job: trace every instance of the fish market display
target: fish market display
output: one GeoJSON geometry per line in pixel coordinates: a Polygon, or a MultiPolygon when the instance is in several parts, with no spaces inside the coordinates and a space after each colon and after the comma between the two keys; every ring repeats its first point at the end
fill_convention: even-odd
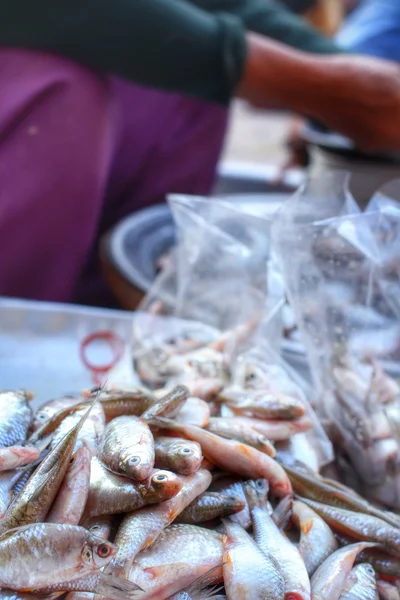
{"type": "MultiPolygon", "coordinates": [[[[19,390],[0,392],[0,570],[0,600],[25,600],[47,596],[52,600],[66,594],[69,600],[93,600],[96,595],[108,600],[211,600],[398,600],[400,579],[400,516],[386,508],[389,503],[373,504],[366,496],[336,477],[335,464],[321,454],[321,427],[300,384],[280,365],[226,360],[227,334],[202,344],[176,342],[158,355],[154,349],[141,359],[139,369],[146,387],[129,390],[97,388],[50,401],[33,414],[28,393],[19,390]]],[[[386,410],[393,410],[398,387],[376,369],[375,385],[368,392],[378,396],[386,410]]],[[[374,440],[388,440],[383,415],[371,424],[374,440]]],[[[337,370],[345,390],[361,388],[362,380],[337,370]]],[[[341,406],[350,414],[352,405],[349,401],[341,406]]]]}

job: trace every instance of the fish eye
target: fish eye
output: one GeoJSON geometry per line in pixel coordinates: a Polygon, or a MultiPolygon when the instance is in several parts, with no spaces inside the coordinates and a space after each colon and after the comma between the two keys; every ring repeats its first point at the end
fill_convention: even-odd
{"type": "Polygon", "coordinates": [[[85,546],[82,551],[82,559],[89,564],[93,563],[92,562],[92,554],[91,549],[87,546],[85,546]]]}
{"type": "Polygon", "coordinates": [[[111,548],[106,544],[100,544],[97,548],[97,553],[101,558],[105,558],[109,556],[111,553],[111,548]]]}
{"type": "Polygon", "coordinates": [[[90,529],[90,531],[97,530],[101,529],[100,528],[99,525],[93,525],[90,529]]]}
{"type": "Polygon", "coordinates": [[[182,450],[183,453],[185,454],[189,454],[193,451],[190,448],[186,447],[185,446],[182,450]]]}
{"type": "Polygon", "coordinates": [[[129,465],[131,466],[135,466],[139,464],[141,459],[140,458],[139,456],[132,456],[134,457],[130,457],[129,461],[129,465]]]}
{"type": "Polygon", "coordinates": [[[154,479],[156,480],[154,481],[160,482],[165,481],[167,479],[166,475],[158,474],[160,475],[156,475],[154,479]]]}

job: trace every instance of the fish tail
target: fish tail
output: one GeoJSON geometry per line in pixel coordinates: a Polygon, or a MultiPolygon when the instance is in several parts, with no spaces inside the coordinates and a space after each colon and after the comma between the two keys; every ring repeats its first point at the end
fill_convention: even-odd
{"type": "Polygon", "coordinates": [[[144,590],[136,584],[126,579],[121,578],[114,575],[103,573],[98,573],[98,581],[95,593],[114,600],[133,600],[141,595],[144,590]]]}
{"type": "Polygon", "coordinates": [[[189,586],[184,591],[194,600],[208,600],[215,597],[223,589],[223,585],[212,585],[220,578],[220,574],[223,564],[221,563],[210,569],[197,579],[189,586]],[[214,587],[209,588],[210,585],[214,587]]]}
{"type": "Polygon", "coordinates": [[[93,400],[88,408],[88,409],[82,417],[76,427],[75,431],[77,435],[88,417],[94,406],[97,401],[97,395],[93,400]]]}
{"type": "Polygon", "coordinates": [[[282,530],[286,528],[291,518],[293,506],[293,498],[290,496],[286,496],[279,502],[275,509],[273,513],[272,518],[278,528],[282,530]]]}
{"type": "Polygon", "coordinates": [[[131,566],[132,566],[132,560],[126,559],[118,559],[116,556],[107,566],[104,571],[107,574],[120,578],[124,579],[128,579],[131,566]]]}

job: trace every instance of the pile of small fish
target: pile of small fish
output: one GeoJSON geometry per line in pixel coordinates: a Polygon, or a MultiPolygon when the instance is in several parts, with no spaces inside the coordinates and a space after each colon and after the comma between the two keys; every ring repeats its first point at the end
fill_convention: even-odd
{"type": "Polygon", "coordinates": [[[160,362],[145,356],[137,367],[148,387],[127,390],[99,388],[49,401],[33,413],[30,394],[21,390],[0,392],[0,599],[16,600],[37,597],[55,598],[67,594],[68,600],[90,600],[95,593],[109,599],[250,600],[376,600],[400,600],[400,516],[372,504],[345,485],[318,472],[318,460],[306,436],[312,425],[297,386],[277,367],[263,377],[253,369],[228,375],[219,343],[195,349],[189,344],[180,352],[167,352],[160,362]]]}

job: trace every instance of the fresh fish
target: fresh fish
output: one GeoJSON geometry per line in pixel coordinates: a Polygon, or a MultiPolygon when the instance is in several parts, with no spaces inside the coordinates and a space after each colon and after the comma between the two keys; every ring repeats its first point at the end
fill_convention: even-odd
{"type": "Polygon", "coordinates": [[[360,542],[343,547],[337,550],[332,554],[320,565],[311,578],[311,600],[339,600],[347,579],[352,569],[357,554],[366,548],[374,546],[367,542],[360,542]]]}
{"type": "Polygon", "coordinates": [[[278,443],[276,449],[280,457],[282,457],[282,452],[288,454],[291,459],[295,461],[300,461],[315,472],[319,472],[319,458],[318,453],[309,439],[308,433],[297,433],[285,442],[278,443]]]}
{"type": "Polygon", "coordinates": [[[7,471],[0,474],[0,522],[3,517],[10,504],[13,497],[14,491],[14,487],[25,474],[21,471],[16,470],[14,471],[7,471]]]}
{"type": "Polygon", "coordinates": [[[223,569],[224,583],[228,600],[283,600],[285,593],[285,583],[277,561],[271,556],[265,555],[246,531],[237,524],[224,519],[224,525],[228,535],[227,541],[225,545],[223,569]]]}
{"type": "Polygon", "coordinates": [[[96,397],[102,405],[107,423],[120,416],[128,416],[126,415],[140,416],[150,407],[154,404],[155,400],[154,396],[149,391],[138,388],[134,390],[100,390],[96,389],[81,393],[89,401],[96,397]]]}
{"type": "Polygon", "coordinates": [[[162,532],[194,499],[208,488],[211,481],[211,476],[209,472],[204,470],[199,470],[194,474],[183,478],[182,489],[171,499],[156,506],[146,507],[140,510],[126,514],[118,530],[115,541],[118,547],[118,553],[112,564],[113,569],[111,572],[115,575],[122,575],[127,573],[133,561],[138,553],[152,544],[162,532]]]}
{"type": "Polygon", "coordinates": [[[100,516],[92,517],[84,521],[83,526],[91,532],[95,536],[105,540],[109,540],[111,534],[113,521],[113,517],[109,515],[102,515],[100,516]]]}
{"type": "Polygon", "coordinates": [[[69,591],[85,593],[94,593],[116,600],[127,600],[143,596],[141,588],[132,582],[98,571],[89,573],[76,579],[64,581],[42,588],[40,591],[48,597],[52,598],[69,591]]]}
{"type": "Polygon", "coordinates": [[[32,474],[23,488],[10,505],[0,523],[0,534],[9,529],[28,524],[43,521],[47,514],[56,496],[69,466],[74,447],[80,430],[91,411],[90,407],[80,421],[59,443],[44,459],[36,470],[32,474]]]}
{"type": "Polygon", "coordinates": [[[225,380],[218,378],[199,378],[192,380],[186,380],[185,385],[189,390],[191,396],[197,397],[203,400],[208,402],[213,400],[217,397],[218,393],[222,390],[225,384],[225,380]]]}
{"type": "Polygon", "coordinates": [[[284,467],[288,474],[295,492],[299,495],[324,504],[355,511],[377,517],[396,527],[399,526],[398,516],[388,511],[383,511],[377,508],[359,496],[354,494],[354,492],[340,484],[326,478],[320,478],[314,474],[307,472],[303,469],[295,468],[286,464],[284,467]]]}
{"type": "Polygon", "coordinates": [[[380,574],[388,576],[392,578],[398,578],[400,571],[400,558],[392,555],[379,548],[369,548],[359,553],[355,562],[369,562],[374,568],[374,570],[380,574]]]}
{"type": "MultiPolygon", "coordinates": [[[[307,417],[303,417],[294,421],[277,421],[265,420],[241,416],[231,417],[233,426],[238,426],[242,425],[254,429],[273,442],[287,440],[296,433],[308,431],[313,427],[312,421],[307,417]]],[[[226,416],[226,420],[230,419],[226,416]]]]}
{"type": "Polygon", "coordinates": [[[165,469],[184,475],[188,475],[199,469],[203,458],[200,445],[196,442],[179,438],[167,437],[157,437],[155,440],[155,467],[165,469]]]}
{"type": "MultiPolygon", "coordinates": [[[[80,430],[75,448],[75,451],[84,444],[89,447],[93,457],[97,454],[105,428],[105,418],[103,409],[100,402],[97,399],[92,405],[90,414],[80,430]]],[[[65,417],[58,427],[51,441],[51,447],[54,448],[60,441],[80,420],[84,414],[86,414],[88,405],[75,405],[71,414],[65,417]]]]}
{"type": "Polygon", "coordinates": [[[109,423],[105,429],[103,443],[98,456],[105,466],[112,471],[136,480],[142,481],[147,479],[150,475],[154,467],[155,456],[153,436],[146,422],[139,418],[132,416],[120,416],[109,423]]]}
{"type": "Polygon", "coordinates": [[[151,421],[154,417],[174,416],[184,404],[189,396],[189,390],[184,386],[178,385],[156,402],[141,415],[141,418],[146,421],[151,421]]]}
{"type": "Polygon", "coordinates": [[[217,569],[212,569],[197,579],[183,590],[172,596],[167,600],[207,600],[211,599],[216,600],[221,597],[219,593],[222,587],[218,586],[209,587],[213,580],[213,576],[216,570],[220,570],[222,566],[218,566],[217,569]]]}
{"type": "Polygon", "coordinates": [[[249,413],[254,416],[262,419],[279,420],[292,420],[297,419],[305,415],[305,408],[302,402],[298,399],[288,394],[280,393],[275,393],[269,390],[251,389],[247,389],[236,386],[231,386],[223,389],[219,394],[219,399],[226,403],[236,413],[249,413]]]}
{"type": "Polygon", "coordinates": [[[304,562],[297,548],[280,531],[269,514],[263,508],[263,500],[265,492],[259,482],[247,482],[245,485],[245,490],[250,508],[254,534],[256,542],[264,554],[268,557],[272,557],[276,560],[280,567],[285,584],[285,596],[286,600],[310,600],[310,582],[304,562]]]}
{"type": "Polygon", "coordinates": [[[398,587],[387,582],[382,580],[377,580],[377,588],[380,600],[400,600],[400,593],[398,587]]]}
{"type": "Polygon", "coordinates": [[[276,454],[274,446],[271,443],[265,436],[258,432],[252,427],[243,423],[236,423],[236,419],[234,418],[211,417],[207,426],[207,430],[222,437],[235,440],[253,447],[267,454],[273,458],[276,454]]]}
{"type": "Polygon", "coordinates": [[[210,417],[210,409],[208,403],[201,398],[190,396],[176,414],[175,419],[178,422],[184,424],[196,425],[203,428],[207,427],[210,417]]]}
{"type": "Polygon", "coordinates": [[[181,480],[174,474],[167,471],[155,470],[148,479],[142,482],[137,482],[110,472],[94,457],[91,463],[90,484],[87,502],[84,514],[85,518],[108,514],[118,514],[136,510],[147,504],[162,502],[176,495],[182,486],[181,480]]]}
{"type": "Polygon", "coordinates": [[[293,508],[293,498],[290,496],[286,496],[272,510],[272,506],[266,501],[266,506],[268,511],[279,530],[283,531],[289,524],[291,520],[292,516],[293,508]]]}
{"type": "Polygon", "coordinates": [[[34,416],[33,422],[31,427],[32,431],[35,431],[43,425],[47,421],[56,414],[64,409],[69,408],[77,404],[82,401],[82,397],[79,395],[67,395],[60,398],[54,399],[47,402],[39,407],[34,416]]]}
{"type": "Polygon", "coordinates": [[[338,543],[330,528],[321,517],[308,506],[302,502],[297,500],[293,502],[292,519],[295,525],[300,528],[300,542],[298,548],[306,566],[309,576],[311,576],[324,560],[338,548],[338,543]]]}
{"type": "Polygon", "coordinates": [[[282,497],[292,492],[291,484],[283,469],[274,459],[252,447],[232,440],[228,440],[195,426],[177,424],[168,419],[161,418],[153,420],[153,425],[177,432],[194,441],[198,442],[202,448],[204,456],[222,469],[236,473],[246,477],[254,478],[261,477],[268,479],[271,487],[278,497],[282,497]]]}
{"type": "Polygon", "coordinates": [[[40,452],[37,448],[28,446],[10,446],[5,448],[0,448],[0,471],[6,471],[35,462],[39,458],[40,452]]]}
{"type": "Polygon", "coordinates": [[[162,531],[155,543],[149,548],[140,552],[130,572],[129,578],[146,590],[145,600],[156,600],[173,595],[192,583],[198,578],[206,574],[210,569],[214,569],[214,582],[220,581],[222,576],[223,548],[224,541],[226,536],[217,532],[197,526],[178,524],[173,525],[162,531]]]}
{"type": "Polygon", "coordinates": [[[341,600],[375,600],[377,593],[376,577],[374,569],[369,563],[364,563],[353,567],[345,583],[344,589],[340,597],[341,600]]]}
{"type": "Polygon", "coordinates": [[[46,522],[78,525],[83,514],[89,493],[91,460],[91,450],[83,444],[75,453],[71,458],[69,467],[50,511],[46,518],[46,522]]]}
{"type": "Polygon", "coordinates": [[[16,391],[6,391],[0,392],[0,448],[12,446],[20,444],[25,441],[33,418],[33,413],[29,401],[33,398],[30,394],[22,390],[16,391]]]}
{"type": "MultiPolygon", "coordinates": [[[[226,494],[241,498],[245,505],[242,511],[230,516],[230,520],[239,524],[246,529],[250,528],[251,524],[251,518],[246,496],[243,486],[245,482],[229,477],[225,477],[215,482],[214,481],[209,490],[216,490],[226,494]]],[[[266,480],[262,479],[259,484],[261,487],[261,481],[265,491],[264,504],[264,509],[267,505],[268,493],[268,485],[266,480]]]]}
{"type": "Polygon", "coordinates": [[[390,552],[400,555],[400,529],[392,526],[386,522],[370,515],[362,514],[347,510],[322,504],[302,497],[302,501],[312,508],[316,513],[324,519],[327,524],[335,530],[345,534],[356,540],[365,540],[381,544],[390,552]]]}
{"type": "Polygon", "coordinates": [[[55,584],[79,578],[108,564],[116,552],[116,547],[112,544],[94,536],[84,528],[68,525],[38,523],[8,531],[0,537],[0,586],[6,588],[24,592],[37,591],[55,584]]]}
{"type": "Polygon", "coordinates": [[[219,517],[226,517],[234,513],[240,512],[245,507],[245,503],[241,497],[226,494],[219,492],[209,492],[207,491],[193,501],[175,520],[175,522],[193,524],[206,522],[219,517]]]}

